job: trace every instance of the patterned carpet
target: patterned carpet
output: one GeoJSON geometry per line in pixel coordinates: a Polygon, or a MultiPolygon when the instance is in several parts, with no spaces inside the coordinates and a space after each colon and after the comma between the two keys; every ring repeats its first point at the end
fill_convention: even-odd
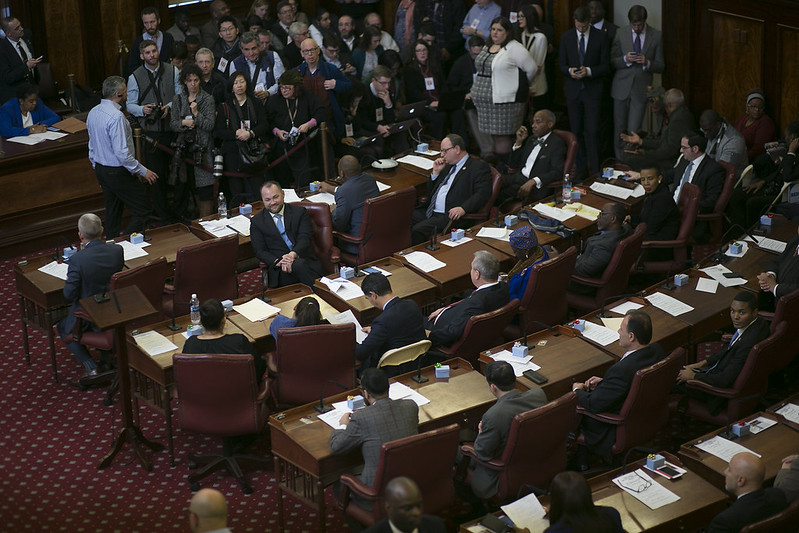
{"type": "MultiPolygon", "coordinates": [[[[121,417],[118,402],[112,407],[103,406],[104,388],[81,392],[69,384],[80,376],[82,369],[61,342],[56,340],[59,383],[52,382],[46,336],[40,331],[30,331],[32,366],[25,365],[18,307],[13,276],[13,261],[1,261],[0,266],[0,302],[7,310],[0,319],[0,371],[4,377],[0,401],[3,452],[0,458],[0,531],[137,532],[188,531],[188,504],[192,494],[186,481],[188,454],[198,452],[213,453],[222,448],[218,440],[175,430],[176,467],[170,467],[166,451],[152,454],[153,470],[148,474],[138,465],[127,445],[106,470],[97,471],[98,461],[108,450],[120,426],[121,417]]],[[[273,471],[262,471],[248,475],[255,493],[245,496],[236,482],[220,473],[207,478],[201,485],[218,489],[225,494],[229,507],[229,525],[236,531],[277,531],[277,493],[273,471]]],[[[312,509],[288,498],[284,506],[288,532],[314,531],[317,518],[312,509]]],[[[141,410],[141,429],[148,438],[165,443],[165,431],[161,416],[144,406],[141,410]]],[[[330,532],[348,531],[328,489],[327,527],[330,532]]],[[[254,294],[258,288],[257,274],[247,273],[240,277],[241,294],[254,294]]],[[[267,453],[267,439],[262,438],[249,449],[251,453],[267,453]]]]}

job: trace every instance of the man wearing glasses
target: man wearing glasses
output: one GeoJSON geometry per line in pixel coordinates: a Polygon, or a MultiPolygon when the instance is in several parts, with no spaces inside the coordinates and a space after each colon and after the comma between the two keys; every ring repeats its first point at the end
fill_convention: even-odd
{"type": "Polygon", "coordinates": [[[242,53],[239,44],[239,31],[235,20],[232,16],[228,15],[222,17],[219,21],[219,37],[212,47],[212,51],[217,61],[216,69],[227,78],[231,72],[230,68],[232,61],[242,53]]]}
{"type": "Polygon", "coordinates": [[[261,51],[258,34],[248,32],[243,35],[240,40],[241,55],[233,60],[230,70],[231,74],[238,71],[243,72],[247,80],[247,86],[253,89],[255,96],[263,102],[271,95],[276,94],[278,89],[277,81],[285,70],[279,56],[271,50],[261,51]]]}
{"type": "Polygon", "coordinates": [[[320,61],[320,50],[316,42],[311,38],[307,38],[300,44],[300,50],[304,60],[297,68],[303,79],[304,92],[313,94],[328,110],[328,116],[332,118],[333,124],[331,128],[337,138],[344,136],[344,116],[335,94],[345,94],[351,92],[352,84],[336,66],[324,61],[320,61]]]}
{"type": "Polygon", "coordinates": [[[336,34],[328,33],[323,37],[322,54],[325,61],[335,66],[344,74],[348,76],[353,76],[357,74],[357,70],[352,62],[349,52],[341,51],[342,45],[341,39],[336,34]]]}
{"type": "MultiPolygon", "coordinates": [[[[597,219],[598,232],[587,239],[582,253],[578,256],[574,270],[574,275],[590,278],[600,278],[603,274],[612,257],[618,242],[622,240],[628,233],[623,224],[626,213],[625,207],[619,203],[609,202],[604,205],[597,219]]],[[[570,281],[568,290],[584,294],[591,288],[570,281]]]]}
{"type": "Polygon", "coordinates": [[[372,71],[372,79],[367,88],[366,93],[358,106],[357,115],[363,129],[373,135],[377,133],[378,137],[374,144],[378,147],[379,154],[385,152],[387,147],[391,147],[388,153],[393,154],[408,149],[407,133],[403,130],[392,134],[390,126],[395,122],[394,103],[390,89],[392,85],[392,71],[383,65],[379,65],[372,71]]]}

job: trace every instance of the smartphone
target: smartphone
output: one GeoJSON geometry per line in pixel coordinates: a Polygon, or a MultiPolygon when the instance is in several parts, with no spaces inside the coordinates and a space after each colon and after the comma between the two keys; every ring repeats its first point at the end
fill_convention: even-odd
{"type": "Polygon", "coordinates": [[[681,476],[682,474],[673,468],[667,465],[664,465],[664,466],[658,469],[657,470],[671,478],[676,478],[681,476]]]}

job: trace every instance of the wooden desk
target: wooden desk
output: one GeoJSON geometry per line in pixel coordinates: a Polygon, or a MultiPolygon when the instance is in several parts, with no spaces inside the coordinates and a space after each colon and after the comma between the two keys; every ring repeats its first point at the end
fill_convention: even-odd
{"type": "MultiPolygon", "coordinates": [[[[283,494],[290,494],[315,509],[319,518],[318,531],[325,532],[325,510],[324,488],[338,480],[341,474],[359,466],[362,462],[360,449],[345,455],[333,455],[330,450],[329,441],[332,428],[318,419],[314,403],[270,415],[269,421],[272,449],[275,460],[275,476],[278,482],[279,529],[284,529],[283,506],[283,494]]],[[[419,408],[419,431],[423,432],[456,422],[461,423],[465,417],[474,420],[479,419],[495,399],[488,389],[483,375],[471,369],[467,361],[460,359],[453,359],[446,362],[451,368],[451,378],[447,380],[435,380],[433,367],[424,368],[422,373],[430,379],[427,383],[417,384],[410,379],[416,371],[390,380],[401,382],[416,390],[429,399],[430,403],[419,408]]],[[[326,398],[325,403],[340,401],[357,391],[351,391],[326,398]]]]}
{"type": "MultiPolygon", "coordinates": [[[[655,307],[642,298],[631,298],[637,303],[645,305],[640,310],[648,314],[652,321],[652,343],[659,343],[667,355],[677,348],[689,343],[691,328],[688,324],[655,307]]],[[[619,359],[624,355],[625,351],[617,341],[606,346],[601,346],[588,338],[580,337],[586,341],[610,353],[619,359]]],[[[609,310],[627,301],[627,298],[605,305],[605,312],[616,318],[621,318],[624,316],[609,310]]],[[[595,311],[581,318],[583,318],[599,325],[603,325],[601,319],[597,317],[600,311],[595,311]]]]}
{"type": "MultiPolygon", "coordinates": [[[[429,280],[416,272],[397,259],[390,257],[368,263],[359,268],[375,266],[392,273],[389,279],[393,294],[401,298],[413,300],[421,309],[435,302],[436,292],[436,286],[429,280]]],[[[369,325],[382,311],[374,307],[363,297],[345,301],[330,291],[327,285],[318,280],[314,283],[314,290],[328,303],[339,311],[345,311],[350,308],[363,326],[369,325]]],[[[360,286],[364,278],[363,276],[349,279],[354,283],[360,286]]],[[[338,275],[328,275],[328,279],[336,279],[338,275]]]]}
{"type": "Polygon", "coordinates": [[[738,273],[744,278],[748,280],[746,284],[739,287],[741,287],[756,293],[760,292],[759,283],[756,276],[763,271],[768,263],[773,259],[777,257],[775,253],[755,247],[750,244],[746,254],[742,257],[733,259],[724,266],[734,272],[738,273]]]}
{"type": "MultiPolygon", "coordinates": [[[[696,531],[705,528],[713,517],[725,508],[728,497],[723,490],[718,490],[689,468],[684,476],[676,480],[669,480],[657,474],[649,474],[655,481],[679,496],[679,500],[654,511],[617,486],[611,481],[622,474],[622,469],[617,469],[588,480],[592,493],[592,498],[595,504],[614,508],[620,513],[624,532],[635,533],[644,531],[659,533],[671,533],[675,531],[696,531]]],[[[640,460],[626,467],[628,472],[644,466],[646,460],[640,460]]],[[[666,452],[661,452],[669,461],[682,466],[677,458],[666,452]]],[[[549,508],[549,496],[543,496],[538,499],[545,508],[549,508]]],[[[460,533],[468,532],[467,526],[480,522],[477,520],[461,526],[460,533]]],[[[549,524],[546,519],[541,519],[541,527],[534,531],[543,531],[549,524]]]]}
{"type": "MultiPolygon", "coordinates": [[[[496,250],[513,257],[514,253],[508,241],[481,236],[476,235],[483,227],[494,228],[496,219],[492,219],[465,230],[465,235],[471,237],[496,250]]],[[[549,233],[543,232],[533,229],[538,241],[539,245],[545,245],[549,244],[557,246],[557,244],[564,239],[553,233],[549,233]]],[[[502,227],[508,229],[508,235],[515,230],[530,225],[527,221],[520,220],[515,225],[508,227],[503,225],[502,227]]]]}
{"type": "Polygon", "coordinates": [[[785,424],[790,427],[794,428],[795,430],[799,431],[799,422],[792,421],[787,419],[781,415],[777,414],[776,412],[786,405],[790,403],[795,405],[799,405],[799,393],[796,393],[773,405],[769,407],[766,411],[771,414],[773,414],[781,420],[785,424]]]}
{"type": "MultiPolygon", "coordinates": [[[[174,267],[178,249],[186,246],[215,238],[213,235],[200,228],[191,228],[182,224],[172,224],[147,231],[146,235],[150,240],[150,246],[143,248],[149,255],[126,261],[125,265],[129,268],[137,267],[155,258],[164,256],[169,264],[174,267]]],[[[116,241],[128,240],[129,236],[116,238],[116,241]]]]}
{"type": "Polygon", "coordinates": [[[419,168],[408,165],[400,164],[395,169],[383,171],[379,171],[369,166],[363,168],[364,171],[370,173],[376,180],[392,187],[386,191],[388,192],[399,190],[410,187],[416,190],[417,197],[428,195],[427,186],[429,179],[429,173],[419,168]]]}
{"type": "Polygon", "coordinates": [[[14,264],[14,274],[17,294],[19,302],[24,351],[26,364],[31,365],[28,325],[47,334],[54,382],[58,381],[56,357],[55,353],[53,325],[66,316],[71,304],[63,297],[64,280],[39,271],[38,269],[54,260],[53,254],[34,258],[14,264]]]}
{"type": "MultiPolygon", "coordinates": [[[[528,336],[528,344],[536,347],[529,352],[533,357],[533,362],[541,367],[540,373],[549,379],[544,385],[538,385],[523,376],[517,377],[517,388],[526,390],[537,387],[545,392],[547,399],[551,401],[570,391],[573,382],[583,382],[594,375],[602,375],[617,360],[605,351],[578,337],[576,330],[563,326],[556,326],[556,331],[544,330],[528,336]],[[538,346],[539,341],[547,341],[546,346],[538,346]]],[[[480,369],[484,370],[485,365],[493,361],[486,350],[479,355],[480,369]]],[[[504,349],[510,350],[515,340],[493,348],[489,352],[496,353],[504,349]]]]}
{"type": "Polygon", "coordinates": [[[435,251],[426,250],[423,244],[395,253],[393,257],[401,261],[415,271],[432,282],[436,287],[437,295],[440,299],[451,296],[473,287],[470,277],[470,271],[474,253],[479,250],[484,250],[492,253],[500,262],[500,270],[506,271],[515,264],[515,257],[495,249],[478,240],[474,239],[469,242],[455,247],[439,244],[440,248],[435,251]],[[420,251],[430,254],[438,260],[447,264],[443,267],[429,272],[424,272],[409,263],[404,255],[413,251],[420,251]]]}
{"type": "MultiPolygon", "coordinates": [[[[782,458],[795,453],[799,447],[799,431],[783,422],[777,424],[757,434],[751,434],[734,440],[739,444],[754,452],[760,454],[766,471],[765,483],[769,486],[780,469],[782,458]]],[[[684,444],[680,447],[679,455],[686,465],[713,485],[723,490],[725,482],[724,470],[729,466],[727,462],[694,446],[725,431],[724,427],[684,444]]],[[[782,418],[772,413],[760,412],[741,420],[751,420],[760,416],[777,420],[782,418]]]]}
{"type": "Polygon", "coordinates": [[[773,225],[769,226],[762,226],[759,221],[750,229],[754,236],[763,236],[782,241],[787,242],[797,235],[797,223],[781,215],[773,214],[771,220],[773,225]]]}

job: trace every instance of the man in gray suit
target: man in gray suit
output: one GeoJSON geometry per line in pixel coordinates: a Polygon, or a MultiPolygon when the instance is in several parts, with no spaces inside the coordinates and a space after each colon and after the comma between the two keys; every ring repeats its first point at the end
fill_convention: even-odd
{"type": "Polygon", "coordinates": [[[393,400],[388,398],[389,380],[381,369],[374,368],[364,370],[361,380],[361,387],[367,407],[343,416],[340,422],[346,429],[336,429],[331,433],[330,442],[331,451],[335,454],[345,454],[360,446],[365,466],[359,476],[359,480],[370,487],[374,481],[380,453],[380,448],[383,443],[418,434],[418,407],[416,403],[407,399],[393,400]]]}
{"type": "MultiPolygon", "coordinates": [[[[545,405],[547,401],[545,393],[539,388],[533,388],[523,393],[515,388],[516,379],[512,366],[504,361],[495,361],[486,366],[484,373],[491,393],[497,398],[497,402],[484,414],[478,426],[478,434],[474,442],[474,449],[478,458],[483,461],[489,461],[501,456],[506,445],[511,424],[516,415],[545,405]]],[[[476,464],[471,479],[471,486],[475,495],[482,499],[492,498],[498,491],[498,473],[476,464]]]]}
{"type": "Polygon", "coordinates": [[[714,110],[706,109],[700,116],[699,123],[700,129],[708,141],[706,153],[717,162],[725,162],[734,166],[736,178],[740,177],[741,173],[748,164],[748,159],[746,143],[742,135],[714,110]]]}
{"type": "Polygon", "coordinates": [[[624,152],[624,143],[621,139],[621,134],[639,130],[643,121],[647,100],[646,95],[648,87],[653,84],[653,74],[663,72],[664,66],[661,32],[647,25],[647,10],[642,6],[633,4],[628,13],[629,25],[619,29],[612,44],[611,63],[615,70],[611,90],[611,95],[614,101],[614,142],[616,158],[622,159],[624,152]]]}

